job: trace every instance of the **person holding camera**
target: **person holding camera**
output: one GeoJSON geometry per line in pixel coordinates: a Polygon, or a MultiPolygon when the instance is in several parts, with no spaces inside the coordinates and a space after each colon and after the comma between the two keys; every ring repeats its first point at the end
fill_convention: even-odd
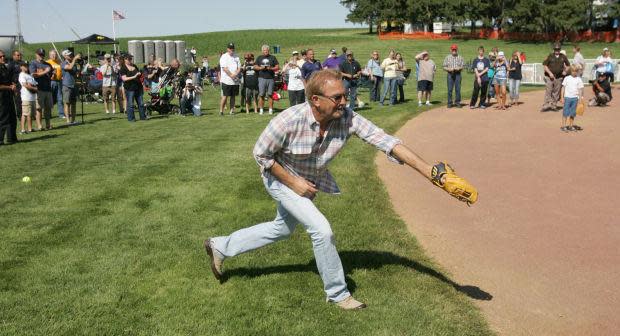
{"type": "Polygon", "coordinates": [[[74,58],[72,50],[64,50],[62,53],[64,60],[61,64],[62,72],[62,91],[66,121],[68,125],[75,124],[77,95],[78,95],[78,89],[76,85],[76,78],[79,72],[78,66],[78,62],[81,62],[82,55],[78,53],[74,58]]]}
{"type": "Polygon", "coordinates": [[[194,81],[189,77],[185,82],[185,86],[183,89],[180,101],[181,115],[185,116],[185,114],[191,113],[195,116],[200,116],[202,115],[200,107],[201,107],[201,101],[202,87],[194,85],[194,81]]]}
{"type": "Polygon", "coordinates": [[[104,54],[104,64],[99,68],[100,74],[101,72],[103,78],[102,83],[102,92],[106,114],[110,114],[109,108],[110,104],[112,109],[112,114],[116,114],[116,89],[117,73],[112,65],[111,60],[111,54],[104,54]]]}
{"type": "Polygon", "coordinates": [[[306,102],[305,101],[305,87],[302,78],[302,73],[297,63],[299,58],[299,54],[297,51],[293,51],[292,57],[289,61],[284,67],[282,72],[288,76],[288,82],[287,86],[289,98],[290,106],[292,106],[306,102]]]}
{"type": "Polygon", "coordinates": [[[355,107],[355,105],[357,98],[357,92],[358,80],[361,75],[361,65],[353,58],[353,54],[351,50],[346,50],[346,60],[339,65],[339,69],[342,74],[343,78],[343,82],[345,90],[345,96],[349,96],[349,109],[353,111],[355,107]]]}
{"type": "Polygon", "coordinates": [[[278,60],[272,55],[270,55],[269,46],[264,44],[262,47],[262,55],[258,56],[254,68],[258,72],[259,94],[259,104],[260,114],[264,114],[264,107],[265,97],[268,97],[269,101],[269,114],[273,114],[273,100],[272,95],[274,90],[275,80],[275,72],[280,71],[278,60]]]}
{"type": "Polygon", "coordinates": [[[133,56],[128,53],[125,57],[125,63],[121,68],[119,74],[123,81],[127,103],[127,118],[129,122],[134,122],[136,121],[134,113],[134,100],[137,105],[139,112],[140,120],[145,120],[147,119],[143,102],[143,87],[140,78],[143,74],[141,72],[133,62],[133,56]]]}

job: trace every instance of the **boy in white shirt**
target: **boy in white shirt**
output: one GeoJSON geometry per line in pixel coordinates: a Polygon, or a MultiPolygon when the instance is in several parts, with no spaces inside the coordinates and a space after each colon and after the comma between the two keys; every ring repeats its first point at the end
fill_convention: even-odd
{"type": "Polygon", "coordinates": [[[562,82],[562,86],[560,102],[564,104],[561,130],[565,132],[581,130],[581,127],[574,125],[574,121],[578,102],[583,99],[583,91],[584,85],[582,79],[578,76],[579,72],[577,65],[570,65],[570,76],[566,76],[562,82]],[[568,127],[566,124],[567,118],[569,122],[568,127]]]}
{"type": "Polygon", "coordinates": [[[32,132],[32,118],[36,115],[37,87],[37,83],[33,76],[29,75],[29,69],[27,63],[23,63],[19,66],[21,71],[19,75],[18,80],[21,85],[20,94],[22,103],[21,134],[26,134],[32,132]],[[27,123],[27,131],[25,128],[27,123]]]}

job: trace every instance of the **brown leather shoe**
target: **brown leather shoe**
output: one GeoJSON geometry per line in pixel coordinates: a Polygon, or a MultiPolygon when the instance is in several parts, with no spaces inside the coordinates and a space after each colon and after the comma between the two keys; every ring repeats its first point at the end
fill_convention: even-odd
{"type": "Polygon", "coordinates": [[[216,279],[221,282],[223,273],[222,270],[223,259],[218,257],[214,254],[213,249],[211,245],[211,239],[209,238],[204,241],[204,247],[210,259],[210,263],[211,269],[216,279]]]}
{"type": "Polygon", "coordinates": [[[367,307],[367,305],[363,303],[358,301],[351,296],[348,297],[342,301],[336,303],[337,306],[345,310],[349,310],[362,309],[367,307]]]}

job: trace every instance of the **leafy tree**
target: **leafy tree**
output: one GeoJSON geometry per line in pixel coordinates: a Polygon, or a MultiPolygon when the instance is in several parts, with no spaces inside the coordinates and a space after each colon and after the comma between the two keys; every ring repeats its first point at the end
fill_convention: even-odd
{"type": "Polygon", "coordinates": [[[363,23],[368,24],[369,28],[369,33],[373,33],[373,25],[378,23],[379,17],[380,7],[376,1],[368,0],[341,0],[340,3],[344,6],[350,10],[350,12],[347,16],[346,21],[356,23],[363,23]]]}

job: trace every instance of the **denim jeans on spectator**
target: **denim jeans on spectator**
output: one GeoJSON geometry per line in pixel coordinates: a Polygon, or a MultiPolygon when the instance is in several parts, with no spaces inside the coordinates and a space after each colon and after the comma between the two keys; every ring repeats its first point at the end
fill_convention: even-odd
{"type": "Polygon", "coordinates": [[[269,174],[262,179],[268,192],[277,203],[277,214],[273,221],[266,222],[236,231],[230,235],[212,238],[212,243],[215,250],[225,257],[232,257],[242,253],[251,251],[289,237],[293,232],[297,224],[301,223],[306,230],[310,237],[319,274],[322,279],[327,299],[334,302],[339,302],[350,296],[346,283],[343,268],[335,244],[335,239],[330,224],[323,214],[317,209],[312,200],[299,195],[269,174]]]}
{"type": "Polygon", "coordinates": [[[346,94],[348,101],[349,99],[349,109],[354,110],[357,98],[357,81],[342,80],[345,88],[345,96],[346,94]]]}
{"type": "Polygon", "coordinates": [[[135,121],[134,108],[134,99],[137,104],[139,111],[140,120],[146,120],[146,116],[143,101],[143,90],[129,90],[125,89],[125,92],[127,104],[127,115],[128,121],[135,121]]]}
{"type": "Polygon", "coordinates": [[[520,99],[519,98],[519,92],[520,84],[520,80],[514,79],[509,79],[509,90],[511,99],[516,100],[520,99]]]}
{"type": "Polygon", "coordinates": [[[369,101],[373,102],[374,101],[379,101],[381,93],[380,88],[381,83],[383,79],[383,77],[378,76],[374,76],[374,80],[370,89],[370,94],[369,101]]]}
{"type": "Polygon", "coordinates": [[[58,105],[57,106],[58,112],[58,117],[62,118],[63,116],[64,118],[64,106],[62,96],[62,82],[60,81],[52,81],[51,84],[52,93],[53,99],[53,103],[58,105]]]}
{"type": "Polygon", "coordinates": [[[455,73],[447,75],[448,95],[448,105],[452,105],[454,101],[455,106],[461,103],[461,73],[455,73]],[[453,102],[453,89],[455,92],[455,98],[453,102]]]}
{"type": "Polygon", "coordinates": [[[390,104],[393,105],[396,103],[397,90],[397,86],[396,84],[397,78],[395,77],[384,77],[384,85],[382,94],[380,99],[380,103],[383,104],[385,100],[387,94],[389,89],[390,95],[390,104]]]}

